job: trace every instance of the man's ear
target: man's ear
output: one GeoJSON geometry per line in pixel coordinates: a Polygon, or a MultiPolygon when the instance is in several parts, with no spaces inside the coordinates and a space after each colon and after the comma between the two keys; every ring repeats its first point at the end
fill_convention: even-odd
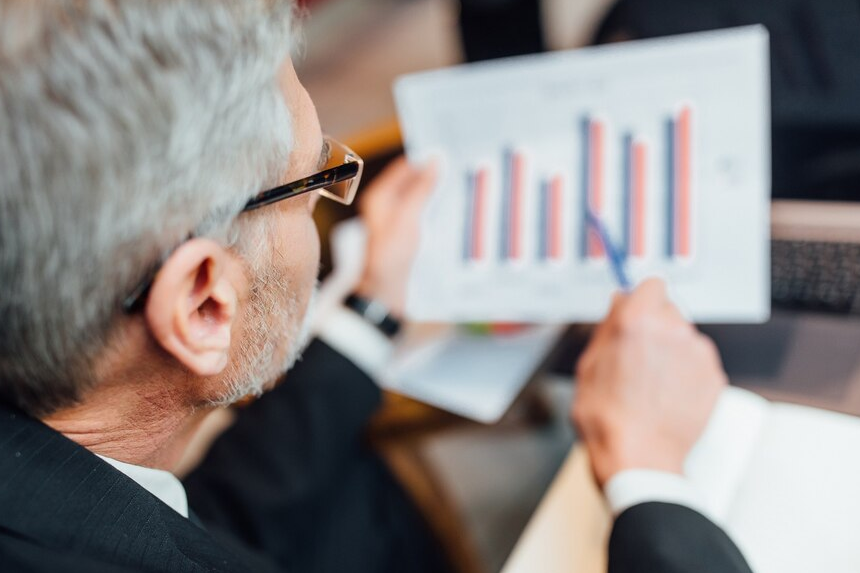
{"type": "Polygon", "coordinates": [[[193,239],[186,242],[169,257],[155,278],[146,304],[145,317],[149,329],[160,345],[193,373],[200,376],[209,376],[219,374],[228,365],[231,345],[231,331],[236,318],[238,296],[236,287],[227,277],[227,268],[231,258],[228,252],[215,242],[204,239],[193,239]]]}

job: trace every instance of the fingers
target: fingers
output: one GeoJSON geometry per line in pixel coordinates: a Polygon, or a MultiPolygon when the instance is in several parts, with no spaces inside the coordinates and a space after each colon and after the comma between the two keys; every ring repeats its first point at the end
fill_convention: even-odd
{"type": "Polygon", "coordinates": [[[391,212],[395,209],[417,208],[422,206],[433,189],[436,181],[436,167],[434,162],[422,167],[416,167],[410,164],[403,155],[391,162],[363,193],[360,208],[362,212],[372,211],[378,214],[391,212]]]}
{"type": "Polygon", "coordinates": [[[364,214],[374,214],[387,213],[395,207],[402,186],[414,176],[413,169],[402,155],[390,163],[371,183],[362,193],[359,208],[364,214]]]}
{"type": "Polygon", "coordinates": [[[429,193],[435,181],[436,170],[435,163],[430,163],[424,166],[418,167],[411,165],[403,155],[392,161],[374,180],[368,191],[368,195],[395,195],[410,191],[429,193]]]}
{"type": "Polygon", "coordinates": [[[640,284],[630,296],[630,304],[647,308],[656,308],[662,306],[669,300],[665,282],[660,279],[654,278],[649,278],[640,284]]]}
{"type": "Polygon", "coordinates": [[[413,178],[402,187],[401,194],[404,204],[404,209],[410,212],[421,209],[435,188],[437,180],[438,171],[436,163],[432,162],[416,170],[413,178]]]}
{"type": "Polygon", "coordinates": [[[599,356],[599,353],[596,347],[592,344],[586,349],[580,357],[575,367],[574,373],[577,381],[583,381],[588,379],[599,356]]]}
{"type": "MultiPolygon", "coordinates": [[[[661,331],[684,336],[695,332],[695,327],[686,320],[680,311],[669,299],[665,283],[658,279],[650,279],[643,282],[636,290],[629,294],[619,293],[614,295],[611,308],[605,319],[598,325],[592,337],[590,346],[599,347],[610,342],[614,337],[661,331]]],[[[588,364],[587,359],[584,364],[588,364]]]]}
{"type": "Polygon", "coordinates": [[[413,198],[417,198],[423,201],[433,190],[437,180],[438,170],[438,166],[436,162],[432,161],[423,166],[414,169],[415,177],[408,187],[404,187],[404,191],[408,191],[413,198]]]}
{"type": "Polygon", "coordinates": [[[372,188],[381,192],[396,190],[407,180],[413,176],[414,169],[409,163],[404,156],[399,156],[390,162],[376,178],[373,182],[372,188]]]}
{"type": "Polygon", "coordinates": [[[650,278],[644,281],[631,294],[616,292],[613,296],[611,306],[605,322],[611,322],[618,319],[620,314],[636,312],[649,312],[664,305],[669,302],[665,284],[661,279],[650,278]]]}
{"type": "Polygon", "coordinates": [[[678,308],[670,300],[665,282],[659,279],[651,279],[645,281],[628,297],[619,301],[616,315],[621,321],[630,322],[658,321],[680,327],[689,325],[689,323],[678,308]]]}

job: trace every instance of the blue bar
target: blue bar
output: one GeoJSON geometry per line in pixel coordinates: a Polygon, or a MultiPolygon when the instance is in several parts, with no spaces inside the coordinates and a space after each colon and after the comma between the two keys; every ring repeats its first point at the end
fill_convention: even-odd
{"type": "Polygon", "coordinates": [[[591,156],[590,152],[591,148],[591,119],[586,116],[581,121],[581,138],[583,147],[581,156],[582,158],[582,223],[580,252],[583,260],[588,260],[588,244],[589,224],[587,214],[591,207],[589,203],[589,194],[591,174],[591,156]]]}
{"type": "Polygon", "coordinates": [[[622,200],[623,218],[622,241],[619,251],[622,258],[626,260],[631,250],[631,241],[632,235],[631,231],[632,219],[632,175],[633,137],[631,133],[627,133],[623,139],[623,168],[623,195],[622,200]]]}
{"type": "Polygon", "coordinates": [[[507,260],[510,256],[510,239],[511,205],[513,190],[513,162],[514,158],[512,150],[505,150],[503,158],[503,176],[502,199],[501,230],[500,237],[501,237],[499,254],[502,261],[507,260]]]}
{"type": "Polygon", "coordinates": [[[539,258],[543,260],[549,258],[548,237],[549,218],[548,214],[550,202],[550,184],[547,180],[541,183],[539,214],[539,258]]]}
{"type": "Polygon", "coordinates": [[[466,175],[466,219],[464,227],[463,258],[465,262],[469,262],[472,258],[473,254],[473,228],[475,211],[477,176],[476,172],[468,172],[466,175]]]}
{"type": "Polygon", "coordinates": [[[666,239],[667,257],[672,258],[675,254],[675,203],[676,199],[675,180],[675,175],[676,121],[671,118],[666,121],[666,179],[667,191],[666,228],[667,232],[666,239]]]}

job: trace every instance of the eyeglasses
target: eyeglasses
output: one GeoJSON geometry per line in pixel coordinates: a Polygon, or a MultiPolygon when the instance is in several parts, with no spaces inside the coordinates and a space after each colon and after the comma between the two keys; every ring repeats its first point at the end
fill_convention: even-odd
{"type": "MultiPolygon", "coordinates": [[[[326,136],[321,159],[324,168],[314,175],[277,187],[259,193],[246,204],[241,212],[248,212],[311,192],[316,191],[322,196],[339,203],[349,205],[353,202],[363,173],[364,161],[346,145],[326,136]]],[[[140,310],[144,304],[158,270],[156,267],[133,291],[123,302],[123,308],[126,313],[133,313],[140,310]]]]}
{"type": "Polygon", "coordinates": [[[364,162],[358,155],[345,145],[329,137],[325,137],[324,142],[325,163],[322,171],[316,174],[285,185],[262,192],[248,202],[242,212],[251,211],[274,203],[313,191],[319,191],[320,195],[342,204],[349,205],[353,202],[363,172],[364,162]]]}

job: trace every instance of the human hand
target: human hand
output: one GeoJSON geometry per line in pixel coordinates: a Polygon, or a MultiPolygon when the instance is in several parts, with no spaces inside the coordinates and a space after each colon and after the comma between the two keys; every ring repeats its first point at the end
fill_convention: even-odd
{"type": "Polygon", "coordinates": [[[406,288],[413,259],[418,246],[421,210],[434,187],[436,179],[436,170],[433,164],[420,168],[412,167],[403,156],[392,162],[372,183],[362,194],[359,210],[362,219],[368,231],[367,257],[363,274],[356,291],[357,295],[382,302],[394,316],[404,316],[406,288]]]}
{"type": "Polygon", "coordinates": [[[617,472],[629,469],[648,469],[682,474],[684,461],[703,431],[718,398],[727,381],[715,344],[683,318],[677,308],[668,300],[663,281],[652,279],[644,283],[630,295],[617,295],[608,316],[597,328],[577,367],[578,388],[572,410],[572,418],[588,450],[596,479],[602,488],[617,472]]]}

